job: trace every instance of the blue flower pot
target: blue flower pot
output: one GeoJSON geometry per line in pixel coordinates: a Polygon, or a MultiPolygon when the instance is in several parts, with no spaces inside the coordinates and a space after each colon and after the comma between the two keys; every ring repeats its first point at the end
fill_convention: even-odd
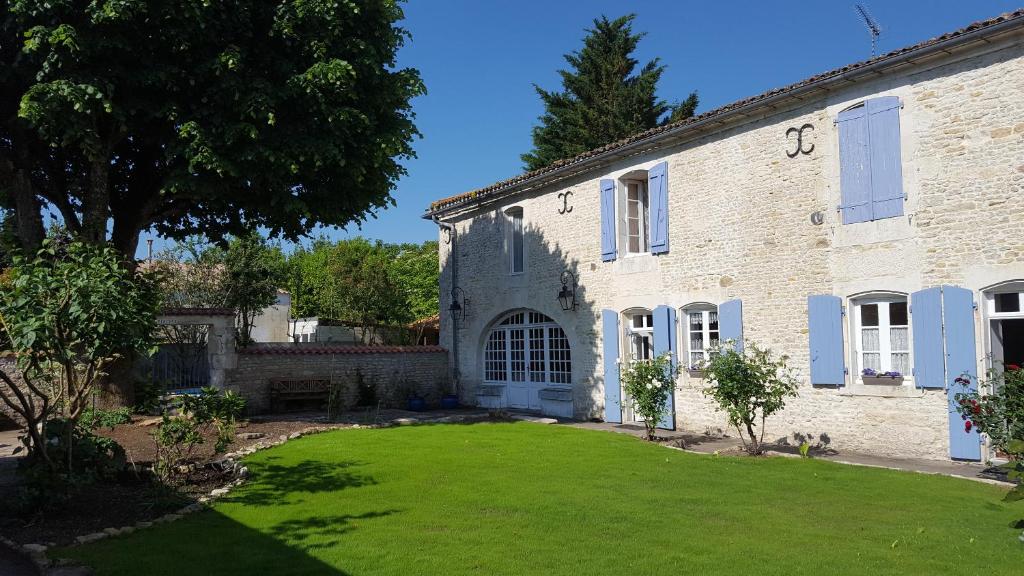
{"type": "Polygon", "coordinates": [[[459,401],[458,396],[451,394],[444,396],[441,400],[441,409],[454,409],[459,407],[459,401]]]}
{"type": "Polygon", "coordinates": [[[412,397],[408,399],[407,407],[409,411],[424,411],[426,408],[426,403],[424,399],[419,397],[412,397]]]}

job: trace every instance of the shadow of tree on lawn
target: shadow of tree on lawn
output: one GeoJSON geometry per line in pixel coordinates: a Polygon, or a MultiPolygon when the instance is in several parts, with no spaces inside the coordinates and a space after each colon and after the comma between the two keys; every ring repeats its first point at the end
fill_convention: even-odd
{"type": "Polygon", "coordinates": [[[251,465],[251,481],[227,497],[226,501],[255,506],[264,506],[301,501],[301,495],[336,491],[377,484],[371,476],[357,473],[351,470],[364,464],[356,461],[328,462],[313,460],[305,460],[294,464],[259,463],[251,465]]]}
{"type": "Polygon", "coordinates": [[[269,528],[268,533],[281,540],[288,542],[291,547],[306,551],[334,547],[341,543],[341,536],[357,528],[361,521],[385,517],[398,512],[398,510],[386,510],[378,512],[368,512],[360,514],[349,514],[313,517],[283,521],[269,528]]]}

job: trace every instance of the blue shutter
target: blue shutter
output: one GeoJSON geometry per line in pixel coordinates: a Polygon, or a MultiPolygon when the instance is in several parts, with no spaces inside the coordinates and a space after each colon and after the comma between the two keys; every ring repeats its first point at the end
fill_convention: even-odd
{"type": "Polygon", "coordinates": [[[654,254],[665,253],[669,251],[668,228],[668,196],[667,173],[667,162],[662,162],[651,168],[648,173],[649,209],[649,226],[650,252],[654,254]]]}
{"type": "Polygon", "coordinates": [[[620,351],[619,344],[619,314],[615,311],[606,309],[602,310],[603,334],[604,389],[605,393],[605,422],[622,423],[622,418],[620,378],[618,359],[620,351]]]}
{"type": "Polygon", "coordinates": [[[872,99],[866,102],[870,151],[872,219],[875,220],[903,215],[904,196],[902,178],[899,117],[900,103],[897,97],[891,96],[872,99]]]}
{"type": "Polygon", "coordinates": [[[845,384],[845,365],[843,339],[842,303],[839,297],[828,295],[813,295],[808,297],[808,317],[811,385],[832,385],[841,386],[845,384]]]}
{"type": "MultiPolygon", "coordinates": [[[[677,349],[676,336],[676,314],[674,309],[668,306],[663,305],[655,308],[653,312],[654,328],[654,341],[653,346],[655,357],[666,353],[670,353],[672,365],[675,366],[677,349]]],[[[669,392],[666,412],[659,420],[657,427],[670,430],[675,430],[674,390],[669,392]]]]}
{"type": "Polygon", "coordinates": [[[969,433],[965,431],[964,421],[955,409],[955,393],[976,390],[977,363],[973,293],[967,289],[951,286],[942,286],[944,328],[943,332],[946,354],[946,378],[949,413],[950,457],[955,459],[979,461],[981,457],[981,438],[975,426],[969,433]],[[971,384],[966,388],[954,383],[955,379],[964,374],[970,376],[971,384]]]}
{"type": "Polygon", "coordinates": [[[616,259],[615,187],[615,180],[607,179],[601,179],[600,185],[601,227],[601,237],[602,261],[612,261],[616,259]]]}
{"type": "Polygon", "coordinates": [[[859,107],[841,112],[837,119],[839,134],[841,208],[843,225],[872,220],[871,171],[869,149],[869,133],[866,106],[859,107]]]}
{"type": "Polygon", "coordinates": [[[942,326],[941,288],[930,288],[911,294],[910,303],[914,361],[913,370],[915,385],[921,388],[945,388],[945,365],[942,326]]]}
{"type": "Polygon", "coordinates": [[[720,304],[718,308],[719,330],[720,340],[723,342],[730,339],[735,340],[735,350],[742,352],[743,350],[742,303],[740,299],[735,299],[720,304]]]}

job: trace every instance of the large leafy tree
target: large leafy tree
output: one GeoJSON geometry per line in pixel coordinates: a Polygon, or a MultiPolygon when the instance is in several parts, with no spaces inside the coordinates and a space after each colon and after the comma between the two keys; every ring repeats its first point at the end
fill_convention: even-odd
{"type": "Polygon", "coordinates": [[[438,296],[437,287],[439,270],[436,241],[421,244],[387,244],[354,237],[333,243],[322,239],[315,242],[308,248],[296,250],[288,259],[290,288],[295,316],[319,316],[368,324],[398,325],[436,314],[438,310],[438,296]]]}
{"type": "Polygon", "coordinates": [[[396,0],[195,2],[188,0],[22,0],[0,3],[0,204],[15,208],[19,241],[27,251],[36,249],[44,237],[41,209],[58,211],[70,233],[90,243],[109,241],[124,255],[134,255],[140,232],[150,228],[165,236],[180,238],[199,232],[215,240],[259,226],[292,239],[319,225],[343,225],[393,202],[389,194],[404,171],[398,161],[413,155],[411,140],[417,135],[409,101],[424,91],[417,71],[395,67],[395,53],[408,35],[396,23],[404,16],[396,0]]]}
{"type": "Polygon", "coordinates": [[[521,156],[527,170],[542,168],[558,160],[572,157],[666,122],[672,122],[692,116],[698,104],[696,91],[679,103],[669,104],[656,96],[657,84],[665,68],[656,57],[637,70],[638,62],[632,55],[644,34],[632,32],[632,23],[635,16],[631,14],[612,20],[604,16],[594,20],[594,27],[588,30],[581,50],[565,55],[570,70],[560,70],[563,88],[560,92],[548,91],[534,85],[545,106],[545,112],[540,118],[540,124],[533,129],[533,150],[521,156]]]}

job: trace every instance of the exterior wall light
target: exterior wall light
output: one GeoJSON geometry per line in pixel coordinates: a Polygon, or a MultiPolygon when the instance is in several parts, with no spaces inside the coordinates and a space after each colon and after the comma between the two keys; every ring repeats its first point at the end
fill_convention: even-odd
{"type": "Polygon", "coordinates": [[[578,308],[578,304],[576,296],[577,282],[576,276],[570,271],[566,270],[561,275],[561,280],[562,286],[557,297],[563,311],[574,311],[578,308]]]}
{"type": "Polygon", "coordinates": [[[466,300],[464,291],[459,286],[454,286],[451,291],[452,300],[448,309],[452,316],[453,322],[457,320],[465,318],[465,308],[468,301],[466,300]]]}

